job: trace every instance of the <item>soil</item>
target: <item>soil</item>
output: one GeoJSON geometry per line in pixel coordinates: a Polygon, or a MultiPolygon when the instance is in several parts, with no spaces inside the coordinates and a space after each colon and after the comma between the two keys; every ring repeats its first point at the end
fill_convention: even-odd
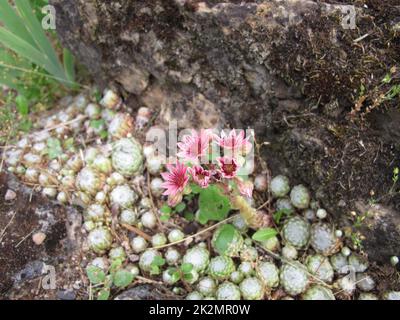
{"type": "Polygon", "coordinates": [[[55,299],[62,295],[63,290],[71,290],[75,286],[77,295],[85,293],[79,265],[80,261],[79,257],[80,253],[67,237],[68,225],[67,208],[53,203],[15,181],[12,176],[2,173],[0,177],[0,224],[1,239],[0,244],[0,299],[55,299]],[[45,290],[42,285],[45,276],[49,274],[49,269],[43,269],[45,265],[54,266],[56,278],[56,289],[45,290]],[[32,239],[32,235],[39,231],[44,232],[46,236],[45,241],[40,245],[36,245],[32,239]],[[17,195],[15,199],[10,201],[3,200],[8,189],[15,191],[17,195]]]}

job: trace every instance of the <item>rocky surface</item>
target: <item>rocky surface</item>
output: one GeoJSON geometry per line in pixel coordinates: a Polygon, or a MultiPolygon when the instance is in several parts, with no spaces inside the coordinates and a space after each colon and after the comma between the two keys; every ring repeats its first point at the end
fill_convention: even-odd
{"type": "MultiPolygon", "coordinates": [[[[379,221],[370,229],[364,230],[367,239],[380,239],[366,243],[368,252],[376,261],[387,262],[389,257],[381,253],[380,246],[395,247],[400,240],[400,234],[396,222],[399,216],[400,197],[398,193],[387,195],[392,185],[392,173],[399,161],[398,129],[399,121],[398,111],[393,108],[389,117],[387,112],[375,111],[368,115],[369,122],[361,124],[349,121],[376,107],[373,102],[380,93],[376,88],[391,66],[398,60],[399,45],[397,29],[399,6],[398,1],[361,0],[356,3],[357,29],[345,29],[340,25],[344,17],[342,12],[329,5],[332,1],[315,2],[311,1],[209,1],[186,0],[144,2],[119,0],[109,1],[96,0],[71,2],[63,0],[51,0],[57,10],[57,31],[65,45],[71,49],[102,85],[110,83],[125,94],[127,104],[134,110],[144,105],[158,111],[164,125],[177,118],[179,128],[193,127],[232,126],[238,128],[254,127],[260,142],[267,141],[271,143],[269,147],[260,150],[274,172],[285,172],[293,179],[311,186],[320,201],[341,221],[351,221],[350,212],[356,210],[355,201],[381,200],[392,209],[385,219],[385,234],[379,221]],[[367,93],[363,98],[358,90],[362,84],[367,93]]],[[[334,1],[345,5],[349,1],[334,1]]],[[[396,103],[388,101],[389,108],[396,103]]]]}
{"type": "MultiPolygon", "coordinates": [[[[351,213],[352,225],[338,224],[305,185],[297,185],[285,176],[270,177],[259,168],[249,178],[254,180],[255,191],[247,201],[239,195],[231,198],[241,215],[227,218],[233,223],[217,224],[201,222],[201,212],[193,218],[190,213],[202,210],[203,202],[194,194],[183,199],[184,212],[175,207],[173,215],[162,216],[167,199],[162,194],[160,174],[164,171],[162,163],[149,145],[142,146],[147,127],[160,124],[151,115],[153,110],[139,110],[135,118],[126,113],[127,107],[113,91],[106,90],[102,98],[85,91],[75,97],[66,97],[48,114],[40,116],[34,131],[20,136],[3,153],[4,169],[17,175],[3,175],[1,194],[5,201],[1,208],[1,245],[4,252],[2,268],[3,297],[12,299],[33,298],[70,300],[77,299],[159,300],[164,299],[336,299],[361,299],[366,291],[374,298],[396,297],[400,285],[395,265],[382,267],[367,259],[362,250],[362,229],[375,225],[388,229],[387,217],[392,217],[391,212],[382,206],[363,207],[362,203],[355,203],[359,211],[369,214],[351,213]],[[264,233],[260,228],[274,225],[280,232],[267,238],[254,234],[253,228],[264,233]],[[226,229],[234,235],[227,240],[226,229]],[[321,284],[314,287],[311,278],[321,284]],[[258,217],[254,221],[248,217],[254,214],[258,217]],[[254,210],[262,205],[264,210],[254,210]]],[[[396,252],[397,247],[389,245],[381,253],[382,261],[396,252]]],[[[375,247],[383,241],[371,239],[375,247]]],[[[222,217],[212,217],[218,222],[222,217]]],[[[257,161],[263,161],[257,154],[257,161]]]]}

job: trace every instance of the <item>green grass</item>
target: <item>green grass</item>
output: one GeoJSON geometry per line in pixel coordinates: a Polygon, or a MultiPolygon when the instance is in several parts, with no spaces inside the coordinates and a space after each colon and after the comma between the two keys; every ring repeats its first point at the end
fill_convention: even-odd
{"type": "MultiPolygon", "coordinates": [[[[7,1],[0,1],[0,20],[2,27],[0,27],[0,41],[1,45],[0,50],[0,68],[6,68],[7,72],[3,72],[0,81],[7,86],[18,90],[18,83],[21,73],[32,72],[32,68],[28,67],[34,65],[46,71],[48,76],[66,86],[71,87],[75,85],[74,78],[74,65],[72,55],[66,50],[63,51],[63,64],[59,59],[58,54],[53,46],[51,41],[42,27],[41,22],[38,18],[39,11],[36,7],[36,13],[28,1],[24,0],[13,0],[14,6],[7,1]]],[[[36,2],[37,7],[41,2],[36,2]]]]}
{"type": "Polygon", "coordinates": [[[48,4],[48,0],[15,0],[11,1],[0,0],[0,144],[4,144],[11,138],[15,137],[17,132],[30,130],[32,126],[31,113],[45,110],[51,107],[55,101],[72,90],[80,89],[80,85],[75,82],[75,60],[69,51],[60,47],[56,34],[53,30],[46,31],[42,29],[41,21],[43,17],[42,8],[48,4]]]}

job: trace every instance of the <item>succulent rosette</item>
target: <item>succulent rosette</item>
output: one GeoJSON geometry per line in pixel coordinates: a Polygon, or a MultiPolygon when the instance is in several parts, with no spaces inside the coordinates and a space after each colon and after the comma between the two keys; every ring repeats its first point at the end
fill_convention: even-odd
{"type": "Polygon", "coordinates": [[[133,132],[134,126],[134,121],[132,117],[128,114],[121,113],[117,113],[113,119],[112,120],[108,128],[108,133],[109,131],[110,136],[117,139],[126,137],[128,134],[133,132]]]}
{"type": "Polygon", "coordinates": [[[79,173],[77,176],[76,181],[76,185],[78,189],[90,195],[96,195],[98,191],[100,191],[103,185],[103,178],[99,173],[92,169],[88,167],[84,167],[79,173]]]}
{"type": "Polygon", "coordinates": [[[140,144],[135,139],[131,138],[124,138],[117,141],[113,144],[112,155],[112,164],[115,170],[124,176],[128,177],[139,173],[142,169],[144,160],[142,152],[142,148],[140,144]]]}

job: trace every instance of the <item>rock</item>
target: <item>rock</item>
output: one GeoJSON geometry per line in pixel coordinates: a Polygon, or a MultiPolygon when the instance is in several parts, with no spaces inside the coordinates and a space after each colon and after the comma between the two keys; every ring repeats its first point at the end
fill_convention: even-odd
{"type": "Polygon", "coordinates": [[[46,234],[42,232],[37,232],[32,235],[32,240],[36,245],[40,245],[44,242],[46,238],[46,234]]]}
{"type": "Polygon", "coordinates": [[[76,293],[72,290],[58,290],[57,293],[57,298],[60,300],[75,300],[76,298],[76,293]]]}
{"type": "Polygon", "coordinates": [[[4,198],[6,201],[10,201],[15,199],[17,195],[13,190],[9,189],[6,192],[6,194],[4,198]]]}
{"type": "Polygon", "coordinates": [[[21,270],[17,273],[15,275],[13,278],[16,283],[19,283],[26,280],[35,278],[42,275],[45,264],[41,261],[36,260],[31,262],[30,262],[21,270]]]}
{"type": "MultiPolygon", "coordinates": [[[[388,107],[370,111],[366,125],[360,126],[353,122],[375,99],[376,88],[390,89],[381,85],[382,75],[380,64],[391,65],[394,57],[398,56],[398,47],[390,44],[394,37],[387,27],[399,15],[396,0],[387,1],[379,6],[364,6],[350,2],[357,14],[357,34],[381,34],[380,38],[368,37],[362,40],[362,46],[354,46],[355,30],[342,26],[343,16],[340,5],[327,5],[332,1],[244,1],[228,0],[223,2],[185,0],[148,2],[115,0],[111,7],[106,0],[77,0],[73,4],[66,0],[51,0],[57,11],[57,31],[62,41],[88,69],[101,87],[108,85],[121,90],[128,106],[135,110],[143,106],[160,113],[159,121],[166,126],[176,119],[178,128],[201,128],[217,127],[254,128],[258,141],[268,141],[271,145],[262,152],[273,172],[286,172],[291,181],[309,186],[323,207],[339,221],[346,220],[343,213],[354,209],[354,201],[359,199],[367,203],[372,189],[377,199],[385,197],[392,184],[392,167],[387,163],[395,163],[400,156],[398,133],[400,112],[395,110],[395,101],[385,101],[388,107]],[[354,111],[354,106],[360,105],[358,92],[361,84],[365,85],[366,102],[354,111]],[[379,62],[379,67],[373,62],[365,64],[366,59],[379,62]]],[[[387,198],[394,207],[387,219],[391,234],[382,231],[383,225],[379,225],[370,233],[367,251],[371,258],[388,261],[386,256],[389,250],[395,249],[400,237],[393,226],[400,209],[400,194],[387,198]],[[381,252],[373,247],[382,242],[389,244],[381,252]]],[[[399,254],[398,247],[390,256],[399,254]]]]}
{"type": "Polygon", "coordinates": [[[161,290],[161,289],[149,284],[145,284],[147,285],[139,285],[131,289],[125,291],[120,294],[116,297],[115,296],[115,300],[169,300],[176,297],[169,295],[161,290]]]}
{"type": "Polygon", "coordinates": [[[366,219],[362,225],[361,231],[365,238],[363,242],[363,246],[368,253],[368,257],[380,263],[385,264],[390,263],[390,258],[393,256],[400,256],[400,246],[397,244],[400,243],[400,215],[393,207],[376,204],[372,205],[367,204],[361,201],[356,201],[356,207],[360,213],[368,213],[366,219]]]}

